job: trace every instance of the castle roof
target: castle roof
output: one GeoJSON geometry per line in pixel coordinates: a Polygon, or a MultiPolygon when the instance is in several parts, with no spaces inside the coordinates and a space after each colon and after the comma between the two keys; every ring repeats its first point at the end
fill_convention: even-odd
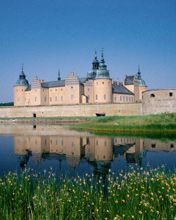
{"type": "Polygon", "coordinates": [[[124,81],[125,86],[126,85],[133,85],[134,83],[134,75],[127,76],[127,74],[124,81]]]}
{"type": "Polygon", "coordinates": [[[103,78],[109,78],[110,77],[109,72],[107,69],[107,65],[105,63],[103,52],[102,50],[101,59],[101,60],[99,64],[99,68],[97,70],[96,75],[96,79],[103,78]]]}
{"type": "Polygon", "coordinates": [[[22,68],[21,72],[19,76],[19,78],[16,83],[17,86],[21,85],[22,86],[27,86],[28,87],[29,86],[28,79],[27,81],[26,76],[23,69],[23,65],[22,68]]]}
{"type": "Polygon", "coordinates": [[[133,93],[125,87],[124,88],[123,84],[115,82],[114,82],[112,86],[112,91],[113,93],[122,94],[130,95],[134,95],[134,93],[133,93]]]}
{"type": "Polygon", "coordinates": [[[137,73],[133,75],[128,75],[130,76],[126,75],[124,82],[125,85],[135,85],[142,86],[146,87],[147,86],[144,80],[142,79],[140,69],[139,69],[137,73]]]}
{"type": "MultiPolygon", "coordinates": [[[[65,80],[58,80],[56,81],[42,82],[41,85],[42,88],[49,88],[60,87],[64,87],[65,85],[65,80]]],[[[80,78],[79,80],[80,84],[82,84],[88,79],[86,78],[80,78]]],[[[31,89],[31,85],[29,85],[27,89],[26,90],[26,91],[30,91],[31,89]]]]}
{"type": "Polygon", "coordinates": [[[44,88],[48,88],[57,87],[61,87],[65,86],[65,80],[58,80],[56,81],[44,82],[40,85],[44,88]]]}

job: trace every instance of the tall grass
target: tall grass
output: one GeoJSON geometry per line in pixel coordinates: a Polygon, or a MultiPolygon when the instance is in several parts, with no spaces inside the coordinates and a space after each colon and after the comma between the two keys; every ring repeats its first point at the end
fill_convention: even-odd
{"type": "Polygon", "coordinates": [[[0,219],[6,220],[17,219],[68,219],[139,219],[174,219],[176,216],[176,172],[167,174],[161,170],[156,169],[151,171],[139,170],[137,171],[133,170],[126,174],[120,173],[118,177],[114,177],[112,173],[108,174],[106,185],[102,178],[97,179],[92,175],[86,174],[84,178],[78,177],[74,179],[62,179],[58,181],[54,173],[50,171],[46,174],[37,174],[26,171],[19,175],[15,173],[8,173],[7,175],[0,179],[0,219]],[[107,187],[108,192],[105,196],[105,188],[107,187]]]}

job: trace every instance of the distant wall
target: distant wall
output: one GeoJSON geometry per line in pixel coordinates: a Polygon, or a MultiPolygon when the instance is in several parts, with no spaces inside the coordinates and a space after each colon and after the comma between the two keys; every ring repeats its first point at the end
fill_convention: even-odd
{"type": "Polygon", "coordinates": [[[176,112],[176,89],[162,89],[160,90],[150,90],[143,92],[142,108],[143,114],[155,114],[167,112],[169,113],[174,112],[176,112]]]}
{"type": "Polygon", "coordinates": [[[33,117],[34,112],[35,113],[37,118],[38,117],[44,117],[65,116],[95,116],[97,112],[98,113],[104,113],[107,115],[138,115],[142,114],[142,103],[129,103],[123,104],[117,103],[119,104],[100,104],[72,105],[48,106],[22,107],[0,107],[0,118],[5,117],[33,117]]]}

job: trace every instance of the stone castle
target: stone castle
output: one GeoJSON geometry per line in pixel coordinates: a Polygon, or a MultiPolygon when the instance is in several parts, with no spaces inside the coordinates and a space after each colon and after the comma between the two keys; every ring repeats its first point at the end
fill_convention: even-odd
{"type": "Polygon", "coordinates": [[[87,73],[87,77],[83,78],[79,78],[75,73],[71,73],[67,76],[65,80],[62,80],[59,73],[56,81],[46,82],[37,78],[34,79],[30,85],[22,68],[21,73],[14,87],[14,106],[41,106],[64,105],[93,104],[99,104],[122,103],[129,103],[140,102],[142,99],[142,93],[148,89],[145,82],[141,77],[141,73],[139,68],[136,74],[130,76],[126,76],[123,83],[111,80],[110,74],[105,63],[104,55],[102,50],[101,56],[101,60],[99,61],[96,54],[92,63],[92,70],[87,73]]]}
{"type": "Polygon", "coordinates": [[[100,62],[98,59],[96,53],[92,63],[92,69],[85,78],[80,78],[74,73],[70,73],[65,80],[61,79],[60,72],[56,81],[46,82],[37,78],[37,76],[30,85],[25,74],[23,68],[15,85],[14,86],[14,106],[10,107],[0,107],[0,116],[9,118],[10,117],[54,117],[83,116],[116,115],[143,115],[163,113],[167,112],[169,113],[176,112],[176,89],[160,89],[148,90],[145,81],[141,78],[141,73],[139,67],[136,74],[126,76],[123,82],[114,81],[111,79],[102,51],[100,62]]]}

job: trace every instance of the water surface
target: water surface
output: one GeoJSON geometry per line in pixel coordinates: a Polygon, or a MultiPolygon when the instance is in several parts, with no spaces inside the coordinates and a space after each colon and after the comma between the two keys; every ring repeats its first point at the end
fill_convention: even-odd
{"type": "Polygon", "coordinates": [[[98,136],[83,132],[71,131],[64,127],[60,126],[51,126],[13,125],[0,125],[0,176],[10,171],[14,171],[21,172],[26,167],[42,172],[51,168],[56,172],[58,176],[66,175],[69,176],[85,175],[87,173],[98,175],[106,175],[110,169],[117,175],[122,169],[125,173],[132,166],[147,168],[154,168],[164,164],[167,170],[173,170],[176,166],[176,141],[164,141],[152,139],[139,138],[98,136]]]}

